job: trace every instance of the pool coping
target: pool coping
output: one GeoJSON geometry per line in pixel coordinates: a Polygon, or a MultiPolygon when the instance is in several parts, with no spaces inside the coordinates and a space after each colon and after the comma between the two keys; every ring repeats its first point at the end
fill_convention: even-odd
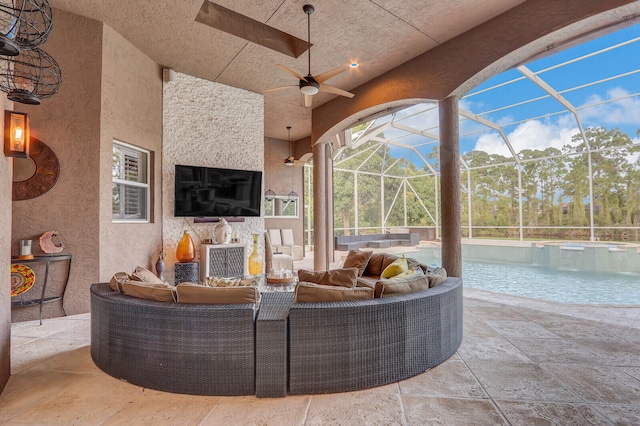
{"type": "Polygon", "coordinates": [[[604,323],[633,328],[640,329],[640,305],[614,304],[571,304],[524,297],[466,287],[464,287],[463,293],[465,298],[469,298],[497,303],[510,306],[534,309],[541,311],[604,323]]]}

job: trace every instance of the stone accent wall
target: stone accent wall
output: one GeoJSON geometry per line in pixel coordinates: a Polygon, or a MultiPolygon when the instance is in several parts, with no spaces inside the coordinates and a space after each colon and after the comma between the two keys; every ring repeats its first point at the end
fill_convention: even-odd
{"type": "MultiPolygon", "coordinates": [[[[162,160],[163,240],[166,267],[165,278],[173,283],[176,246],[184,229],[189,230],[196,247],[199,261],[200,240],[212,236],[215,223],[193,224],[193,218],[174,217],[175,164],[264,171],[264,101],[262,95],[175,72],[173,81],[165,82],[163,88],[164,119],[162,160]]],[[[247,259],[252,250],[252,233],[260,233],[259,248],[264,260],[264,205],[261,218],[246,218],[244,223],[230,223],[233,231],[238,233],[241,242],[247,244],[247,259]]]]}

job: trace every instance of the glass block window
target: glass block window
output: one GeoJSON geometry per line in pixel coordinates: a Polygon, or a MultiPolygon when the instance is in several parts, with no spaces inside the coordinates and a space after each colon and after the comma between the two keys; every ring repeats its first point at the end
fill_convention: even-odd
{"type": "Polygon", "coordinates": [[[149,180],[149,169],[150,155],[149,151],[119,141],[113,141],[112,188],[112,222],[149,222],[150,189],[149,180]]]}

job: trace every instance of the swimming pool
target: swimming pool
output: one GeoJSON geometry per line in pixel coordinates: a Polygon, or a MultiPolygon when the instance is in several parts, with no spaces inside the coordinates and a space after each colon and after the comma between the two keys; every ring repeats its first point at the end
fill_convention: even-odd
{"type": "MultiPolygon", "coordinates": [[[[468,260],[462,260],[464,286],[479,289],[544,300],[573,304],[640,304],[640,276],[635,274],[610,273],[561,270],[542,266],[501,263],[492,263],[468,260]]],[[[427,264],[441,264],[441,259],[433,257],[433,251],[427,250],[422,250],[418,252],[406,253],[406,255],[427,264]]]]}

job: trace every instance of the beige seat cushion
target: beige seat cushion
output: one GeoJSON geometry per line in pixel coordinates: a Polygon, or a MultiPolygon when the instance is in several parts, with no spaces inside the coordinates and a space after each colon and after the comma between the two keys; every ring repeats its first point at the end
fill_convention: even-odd
{"type": "Polygon", "coordinates": [[[325,271],[318,271],[298,270],[298,280],[302,282],[306,282],[324,285],[337,286],[349,288],[352,288],[356,286],[358,272],[358,268],[344,268],[325,271]]]}
{"type": "Polygon", "coordinates": [[[260,299],[260,293],[256,286],[217,287],[211,287],[190,283],[182,283],[176,286],[178,303],[193,304],[258,304],[260,299]]]}
{"type": "Polygon", "coordinates": [[[367,265],[374,252],[370,251],[350,250],[344,262],[343,268],[349,268],[353,267],[357,268],[359,272],[357,276],[362,276],[367,265]]]}
{"type": "Polygon", "coordinates": [[[429,278],[424,275],[414,274],[408,277],[400,278],[382,279],[377,282],[375,286],[375,297],[380,298],[389,297],[401,294],[406,294],[424,290],[429,288],[429,278]]]}
{"type": "Polygon", "coordinates": [[[368,276],[363,275],[363,276],[357,278],[357,284],[355,284],[359,287],[369,287],[373,289],[378,281],[380,280],[379,276],[374,277],[368,276]]]}
{"type": "Polygon", "coordinates": [[[127,295],[144,299],[166,302],[176,302],[175,288],[172,286],[167,284],[149,283],[129,280],[122,283],[122,292],[127,295]]]}
{"type": "Polygon", "coordinates": [[[356,300],[365,300],[372,299],[374,295],[373,289],[366,287],[361,287],[349,288],[337,286],[314,284],[316,283],[300,282],[296,285],[295,294],[295,301],[301,303],[324,302],[349,301],[356,300]]]}

